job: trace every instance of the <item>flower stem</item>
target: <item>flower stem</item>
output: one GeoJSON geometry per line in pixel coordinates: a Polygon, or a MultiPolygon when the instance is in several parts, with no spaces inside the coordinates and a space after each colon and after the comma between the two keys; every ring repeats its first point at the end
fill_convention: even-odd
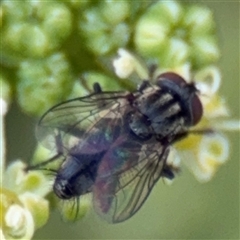
{"type": "MultiPolygon", "coordinates": [[[[5,159],[6,153],[5,136],[4,121],[4,117],[7,111],[7,102],[0,98],[0,170],[1,176],[3,176],[3,172],[5,168],[5,159]]],[[[2,182],[2,179],[0,179],[0,182],[2,182]]]]}

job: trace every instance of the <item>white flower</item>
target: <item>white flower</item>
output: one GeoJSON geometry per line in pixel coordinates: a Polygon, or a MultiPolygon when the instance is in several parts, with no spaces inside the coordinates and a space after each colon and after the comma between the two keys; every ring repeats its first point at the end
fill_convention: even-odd
{"type": "Polygon", "coordinates": [[[34,223],[32,215],[29,210],[17,204],[12,204],[8,209],[5,215],[5,221],[6,227],[9,229],[8,234],[8,238],[6,235],[5,238],[7,239],[10,237],[14,239],[20,238],[25,239],[31,239],[33,235],[34,231],[34,223]]]}
{"type": "Polygon", "coordinates": [[[43,198],[51,190],[47,180],[41,172],[37,171],[32,171],[28,173],[25,170],[26,165],[19,161],[15,161],[6,169],[1,180],[0,197],[0,205],[2,218],[0,219],[1,233],[5,239],[22,239],[24,240],[31,239],[35,230],[45,224],[48,218],[49,208],[48,201],[43,198]]]}
{"type": "Polygon", "coordinates": [[[127,78],[134,72],[135,72],[143,79],[144,79],[148,76],[147,71],[133,55],[124,49],[119,49],[118,52],[119,56],[117,59],[113,60],[113,67],[114,65],[116,75],[121,78],[127,78]]]}

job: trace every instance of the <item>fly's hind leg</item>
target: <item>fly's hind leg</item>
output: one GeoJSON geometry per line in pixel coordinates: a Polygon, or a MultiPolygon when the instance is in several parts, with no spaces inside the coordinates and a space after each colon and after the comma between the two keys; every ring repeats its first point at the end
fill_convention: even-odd
{"type": "Polygon", "coordinates": [[[170,180],[174,179],[175,175],[173,170],[171,166],[165,165],[162,170],[161,176],[166,178],[170,180]]]}

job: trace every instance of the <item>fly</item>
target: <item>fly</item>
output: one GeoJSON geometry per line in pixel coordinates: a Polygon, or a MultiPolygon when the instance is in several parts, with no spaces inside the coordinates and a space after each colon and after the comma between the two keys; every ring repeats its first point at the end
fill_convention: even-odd
{"type": "MultiPolygon", "coordinates": [[[[72,199],[88,193],[93,193],[93,205],[96,212],[104,219],[111,223],[121,222],[133,216],[141,207],[146,200],[156,183],[161,177],[174,179],[174,169],[167,162],[168,155],[172,144],[188,135],[189,129],[200,121],[203,113],[202,105],[198,96],[198,92],[193,83],[188,83],[178,74],[171,72],[167,72],[158,76],[153,85],[148,81],[143,81],[136,91],[132,92],[124,91],[103,91],[98,83],[94,84],[94,93],[87,96],[74,99],[58,104],[47,111],[39,121],[37,133],[39,139],[47,148],[57,148],[57,155],[49,160],[41,164],[42,165],[54,160],[59,156],[63,156],[63,161],[56,173],[53,190],[60,199],[72,199]]],[[[34,165],[28,169],[34,169],[34,165]]]]}

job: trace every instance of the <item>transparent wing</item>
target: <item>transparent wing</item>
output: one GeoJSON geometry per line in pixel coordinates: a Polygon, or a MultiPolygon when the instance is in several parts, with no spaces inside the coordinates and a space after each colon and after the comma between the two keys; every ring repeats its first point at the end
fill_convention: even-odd
{"type": "Polygon", "coordinates": [[[103,218],[109,222],[114,223],[121,222],[133,216],[141,207],[147,198],[156,182],[158,181],[161,176],[164,167],[169,153],[169,147],[161,145],[160,143],[150,143],[142,145],[139,143],[135,143],[130,141],[126,141],[119,145],[115,148],[111,149],[102,160],[98,170],[98,176],[94,185],[93,192],[93,197],[94,207],[97,213],[103,218]],[[118,150],[117,158],[115,151],[118,150]]]}
{"type": "Polygon", "coordinates": [[[37,127],[36,134],[39,141],[46,147],[51,150],[56,148],[56,145],[68,150],[85,138],[87,134],[91,134],[91,131],[95,132],[97,128],[102,128],[104,131],[104,126],[112,120],[112,126],[121,124],[121,118],[124,110],[128,103],[126,99],[126,93],[120,92],[104,92],[100,93],[95,93],[85,97],[73,99],[54,106],[42,116],[37,127]]]}

